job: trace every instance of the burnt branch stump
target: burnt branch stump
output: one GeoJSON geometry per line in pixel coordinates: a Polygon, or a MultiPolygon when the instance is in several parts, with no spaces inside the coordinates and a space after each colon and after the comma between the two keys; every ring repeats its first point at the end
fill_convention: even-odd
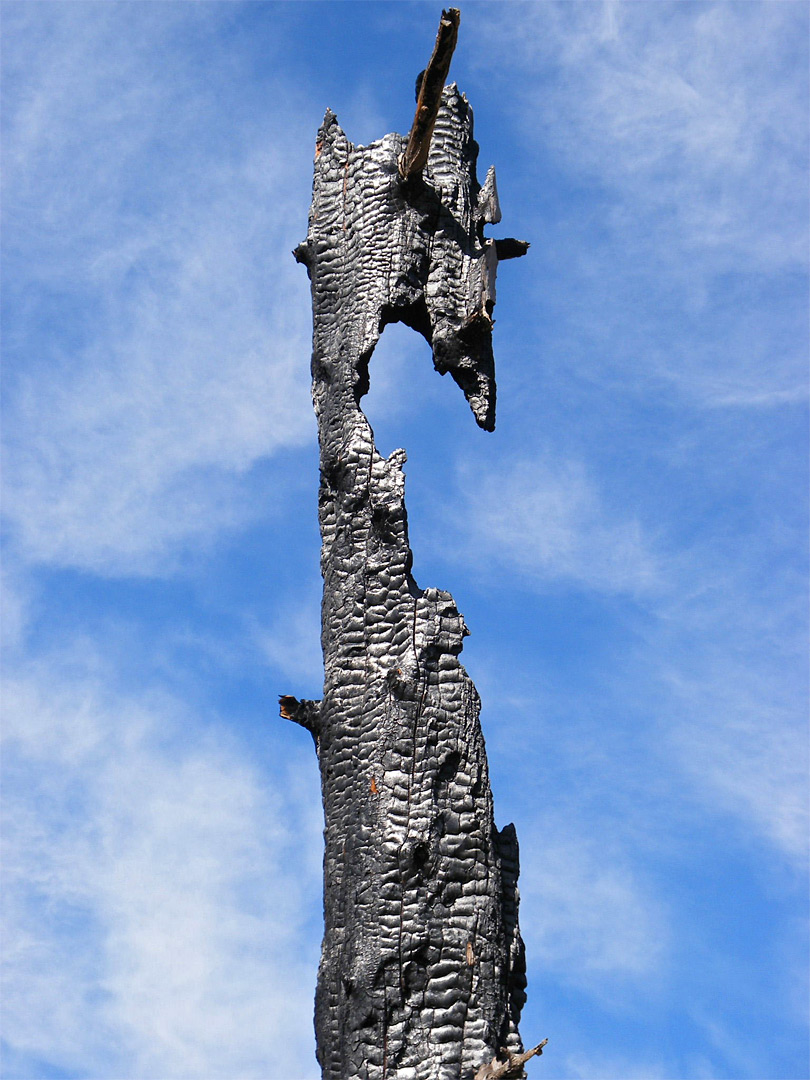
{"type": "MultiPolygon", "coordinates": [[[[518,849],[514,826],[496,830],[479,710],[481,701],[459,658],[467,628],[450,594],[414,581],[404,500],[403,449],[382,458],[360,403],[369,386],[369,361],[385,324],[401,320],[428,339],[436,370],[456,380],[482,429],[494,429],[495,399],[492,323],[499,242],[484,238],[484,224],[501,219],[493,170],[478,184],[472,110],[455,85],[439,87],[428,65],[414,124],[431,120],[408,139],[393,133],[366,147],[352,145],[329,110],[317,135],[313,197],[306,240],[293,253],[310,273],[313,310],[312,391],[320,444],[319,518],[322,537],[324,689],[320,703],[283,696],[280,712],[312,732],[319,758],[325,821],[324,890],[325,928],[315,1007],[317,1054],[325,1080],[470,1080],[478,1074],[522,1076],[523,1049],[518,1030],[526,980],[523,943],[518,928],[518,849]],[[435,116],[420,113],[426,96],[435,116]],[[418,152],[412,160],[403,156],[412,142],[418,152]]],[[[444,12],[436,48],[445,78],[459,17],[444,12]]],[[[528,245],[512,240],[503,250],[522,255],[528,245]]]]}

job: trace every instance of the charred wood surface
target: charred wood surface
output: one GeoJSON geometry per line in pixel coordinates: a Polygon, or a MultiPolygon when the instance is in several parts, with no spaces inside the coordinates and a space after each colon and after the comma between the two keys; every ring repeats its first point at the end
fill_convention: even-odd
{"type": "Polygon", "coordinates": [[[360,403],[368,387],[369,360],[385,324],[400,320],[424,335],[432,347],[435,368],[459,384],[481,428],[494,428],[495,385],[491,335],[497,248],[483,237],[484,222],[500,220],[493,170],[482,188],[477,181],[472,113],[466,99],[453,84],[444,88],[423,170],[404,178],[399,167],[406,140],[394,133],[366,147],[351,145],[331,112],[327,112],[316,143],[314,191],[307,238],[294,252],[311,277],[314,327],[312,377],[320,447],[319,517],[322,536],[324,689],[321,702],[281,698],[281,713],[312,732],[319,757],[325,820],[324,895],[325,929],[316,1000],[317,1054],[326,1080],[469,1080],[498,1054],[521,1055],[518,1021],[525,994],[525,965],[517,918],[518,847],[514,827],[495,828],[477,692],[458,658],[467,629],[451,595],[436,588],[420,588],[413,577],[404,500],[403,449],[382,458],[360,403]]]}

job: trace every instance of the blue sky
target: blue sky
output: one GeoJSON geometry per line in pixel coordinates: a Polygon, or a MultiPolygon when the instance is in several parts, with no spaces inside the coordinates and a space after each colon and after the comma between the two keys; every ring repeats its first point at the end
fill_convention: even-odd
{"type": "MultiPolygon", "coordinates": [[[[532,240],[529,257],[500,267],[495,337],[500,409],[494,435],[478,430],[455,386],[433,373],[426,343],[403,327],[388,327],[372,362],[368,411],[382,452],[407,447],[407,497],[417,582],[451,590],[471,630],[463,658],[481,693],[498,823],[515,820],[522,847],[521,917],[531,980],[522,1029],[526,1042],[551,1041],[530,1075],[551,1080],[802,1080],[807,1077],[807,248],[808,6],[797,3],[580,3],[465,3],[452,74],[475,108],[481,172],[496,164],[504,220],[495,233],[532,240]]],[[[319,696],[317,458],[308,384],[310,311],[306,276],[289,252],[305,235],[315,132],[328,105],[358,144],[410,126],[414,78],[431,52],[440,7],[421,3],[5,3],[3,6],[5,585],[5,1076],[9,1080],[311,1080],[316,1077],[311,1017],[321,926],[321,808],[310,736],[277,718],[276,695],[319,696]]]]}

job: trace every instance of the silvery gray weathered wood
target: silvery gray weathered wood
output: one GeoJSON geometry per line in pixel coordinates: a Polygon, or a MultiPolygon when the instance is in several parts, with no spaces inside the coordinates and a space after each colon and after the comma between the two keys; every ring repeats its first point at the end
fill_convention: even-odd
{"type": "Polygon", "coordinates": [[[504,1047],[517,1056],[522,1049],[517,1025],[525,994],[525,964],[517,917],[518,850],[514,827],[496,830],[476,690],[458,658],[467,629],[451,595],[436,588],[420,588],[413,579],[404,500],[403,449],[382,458],[359,402],[368,388],[368,362],[385,324],[402,320],[428,338],[437,371],[450,373],[464,393],[481,428],[494,429],[495,385],[491,337],[497,257],[494,241],[483,239],[483,223],[500,219],[494,171],[481,189],[477,180],[472,111],[453,84],[445,87],[424,173],[403,180],[398,168],[405,140],[395,133],[365,147],[352,146],[329,111],[317,136],[313,198],[307,237],[294,253],[311,277],[314,322],[312,374],[321,456],[319,511],[322,536],[324,689],[321,703],[282,698],[282,713],[311,730],[319,754],[325,821],[325,929],[316,1000],[317,1054],[326,1080],[469,1080],[504,1047]]]}

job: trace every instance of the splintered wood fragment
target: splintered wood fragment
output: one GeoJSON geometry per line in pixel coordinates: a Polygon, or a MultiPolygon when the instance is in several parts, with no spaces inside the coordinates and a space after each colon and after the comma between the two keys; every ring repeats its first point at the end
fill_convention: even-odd
{"type": "Polygon", "coordinates": [[[419,174],[424,168],[428,158],[431,138],[441,102],[442,93],[457,40],[460,12],[454,7],[442,13],[433,53],[423,75],[418,95],[416,111],[405,150],[399,161],[399,172],[403,179],[419,174]]]}
{"type": "Polygon", "coordinates": [[[291,695],[280,695],[279,700],[280,716],[285,719],[294,719],[294,714],[299,703],[297,699],[291,695]]]}
{"type": "Polygon", "coordinates": [[[523,1068],[524,1063],[536,1055],[540,1056],[549,1039],[544,1039],[541,1043],[527,1051],[519,1054],[515,1054],[503,1048],[492,1061],[480,1067],[475,1074],[474,1080],[514,1080],[525,1075],[523,1068]]]}
{"type": "Polygon", "coordinates": [[[495,225],[501,221],[501,210],[498,196],[495,167],[490,166],[478,196],[477,204],[482,221],[495,225]]]}

